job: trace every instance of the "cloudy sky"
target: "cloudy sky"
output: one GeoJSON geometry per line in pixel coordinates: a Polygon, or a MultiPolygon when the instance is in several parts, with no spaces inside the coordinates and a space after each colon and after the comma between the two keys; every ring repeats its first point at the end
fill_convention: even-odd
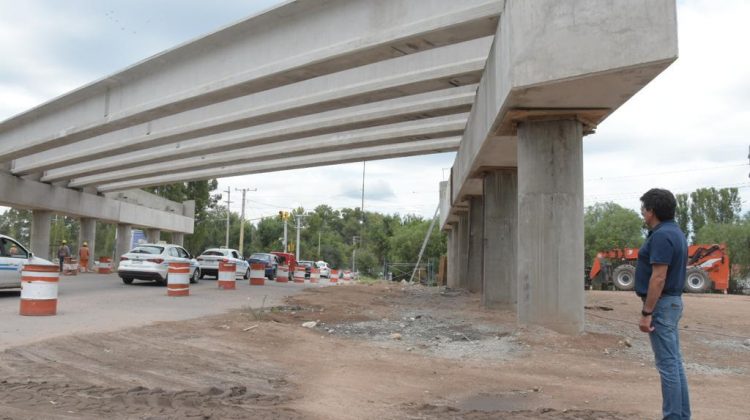
{"type": "MultiPolygon", "coordinates": [[[[585,205],[609,200],[637,210],[639,195],[655,185],[677,192],[688,192],[701,187],[739,187],[745,211],[750,210],[748,147],[750,143],[750,56],[746,53],[750,36],[750,0],[678,0],[680,59],[597,128],[597,133],[584,138],[585,205]]],[[[280,3],[280,0],[45,0],[0,0],[0,121],[75,88],[118,71],[138,61],[280,3]]],[[[363,163],[220,179],[220,190],[232,189],[232,209],[239,210],[236,188],[258,188],[248,194],[247,217],[251,219],[276,214],[279,210],[299,206],[311,208],[324,203],[336,208],[360,206],[363,163]]],[[[438,182],[445,179],[455,157],[454,153],[371,162],[366,164],[365,209],[388,213],[413,214],[431,217],[438,203],[438,182]]]]}

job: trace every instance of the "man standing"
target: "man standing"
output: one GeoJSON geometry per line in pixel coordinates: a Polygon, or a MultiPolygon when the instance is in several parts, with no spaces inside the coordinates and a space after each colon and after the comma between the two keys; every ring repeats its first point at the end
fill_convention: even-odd
{"type": "Polygon", "coordinates": [[[655,363],[660,376],[663,401],[663,419],[690,419],[691,415],[687,382],[680,349],[678,324],[683,311],[682,292],[685,283],[687,258],[687,243],[683,233],[674,221],[676,199],[670,191],[662,189],[651,189],[641,197],[641,213],[649,230],[648,236],[639,251],[636,271],[635,288],[636,294],[644,301],[639,326],[641,331],[648,333],[655,359],[655,363]]]}
{"type": "Polygon", "coordinates": [[[90,250],[86,241],[84,241],[79,251],[79,259],[80,263],[79,268],[81,272],[88,272],[88,266],[90,254],[90,250]]]}
{"type": "Polygon", "coordinates": [[[65,240],[61,241],[61,242],[57,252],[57,255],[59,259],[59,268],[60,272],[63,272],[63,267],[64,261],[66,257],[70,257],[70,250],[68,246],[67,247],[67,242],[68,241],[65,240]]]}

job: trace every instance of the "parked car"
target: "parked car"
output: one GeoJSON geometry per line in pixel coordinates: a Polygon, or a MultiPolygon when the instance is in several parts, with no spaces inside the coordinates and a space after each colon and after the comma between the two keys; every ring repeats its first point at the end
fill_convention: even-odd
{"type": "Polygon", "coordinates": [[[319,261],[315,262],[316,267],[320,270],[320,276],[322,277],[329,278],[330,276],[330,267],[329,267],[327,262],[323,261],[319,261]]]}
{"type": "Polygon", "coordinates": [[[197,261],[183,248],[177,245],[157,243],[158,244],[141,244],[121,256],[117,271],[122,280],[126,284],[130,284],[135,280],[150,280],[162,285],[167,285],[169,262],[181,262],[190,264],[190,283],[197,283],[200,276],[200,269],[197,261]]]}
{"type": "Polygon", "coordinates": [[[35,256],[26,248],[16,240],[8,236],[0,234],[0,289],[14,289],[21,288],[21,271],[24,264],[58,265],[50,261],[35,256]]]}
{"type": "Polygon", "coordinates": [[[311,270],[314,265],[315,267],[315,263],[312,261],[304,260],[300,260],[299,262],[298,260],[298,265],[301,265],[305,267],[305,278],[310,278],[311,270]]]}
{"type": "Polygon", "coordinates": [[[276,255],[269,253],[253,253],[247,260],[248,264],[257,263],[263,263],[265,266],[265,276],[270,280],[274,280],[276,277],[277,268],[279,261],[278,257],[276,255]]]}
{"type": "Polygon", "coordinates": [[[219,261],[234,263],[236,266],[236,277],[241,276],[248,280],[249,276],[249,263],[242,258],[237,250],[226,248],[211,248],[204,251],[201,255],[196,258],[200,269],[200,279],[207,275],[216,277],[218,278],[219,261]]]}

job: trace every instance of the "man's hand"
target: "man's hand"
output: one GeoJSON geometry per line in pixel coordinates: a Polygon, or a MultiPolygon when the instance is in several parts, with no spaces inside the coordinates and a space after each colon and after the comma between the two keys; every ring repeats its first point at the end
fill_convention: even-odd
{"type": "Polygon", "coordinates": [[[648,333],[653,332],[655,328],[652,325],[652,316],[648,315],[650,316],[641,316],[639,324],[639,328],[641,332],[648,333]]]}

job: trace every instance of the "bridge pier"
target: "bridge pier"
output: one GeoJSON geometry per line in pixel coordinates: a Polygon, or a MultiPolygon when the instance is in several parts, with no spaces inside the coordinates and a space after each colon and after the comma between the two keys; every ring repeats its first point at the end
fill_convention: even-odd
{"type": "MultiPolygon", "coordinates": [[[[96,219],[88,218],[79,218],[80,226],[78,243],[79,248],[81,247],[84,241],[86,241],[90,251],[89,266],[84,268],[89,271],[94,260],[96,245],[96,219]]],[[[77,252],[73,250],[70,251],[77,257],[77,252]]]]}
{"type": "Polygon", "coordinates": [[[32,217],[30,239],[30,247],[33,254],[38,257],[49,260],[50,258],[50,242],[51,220],[52,211],[38,210],[32,210],[32,217]]]}
{"type": "Polygon", "coordinates": [[[515,306],[517,301],[517,248],[518,232],[517,228],[518,220],[517,207],[518,203],[517,188],[518,172],[516,167],[491,171],[485,174],[483,181],[484,199],[484,249],[483,286],[482,303],[484,307],[491,308],[515,306]]]}
{"type": "Polygon", "coordinates": [[[519,283],[518,308],[518,319],[521,324],[542,325],[562,333],[575,334],[582,332],[584,325],[584,305],[583,278],[584,274],[583,207],[583,175],[582,146],[583,126],[576,119],[546,121],[522,121],[518,127],[518,276],[519,283]]]}
{"type": "Polygon", "coordinates": [[[484,254],[483,250],[484,246],[483,213],[483,198],[480,196],[472,196],[469,200],[468,227],[467,289],[473,293],[481,293],[483,286],[483,260],[484,254]]]}
{"type": "Polygon", "coordinates": [[[117,224],[117,236],[115,248],[115,253],[113,261],[113,265],[119,265],[120,256],[126,253],[130,250],[132,233],[132,226],[128,224],[117,224]]]}

